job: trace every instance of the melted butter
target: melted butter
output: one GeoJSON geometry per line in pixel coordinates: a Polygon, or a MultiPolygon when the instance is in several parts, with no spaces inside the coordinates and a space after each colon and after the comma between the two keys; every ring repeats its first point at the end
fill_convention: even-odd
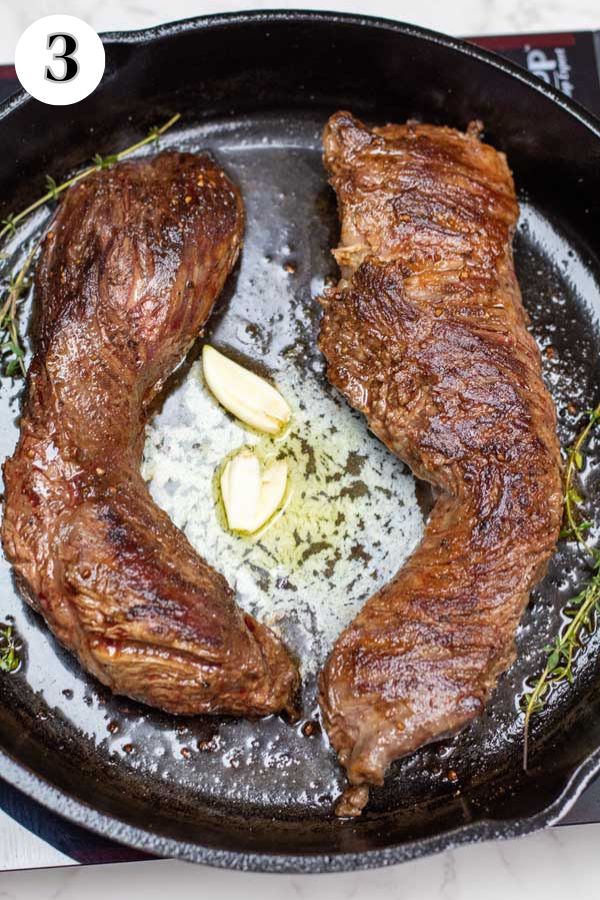
{"type": "Polygon", "coordinates": [[[320,373],[290,365],[276,374],[276,384],[292,407],[292,424],[281,437],[259,436],[223,411],[204,384],[200,364],[195,363],[178,389],[170,395],[148,429],[143,471],[155,500],[184,532],[197,551],[226,577],[237,592],[237,602],[279,633],[301,660],[304,673],[317,671],[336,637],[374,591],[391,578],[422,535],[422,518],[415,498],[413,477],[368,431],[365,424],[327,384],[320,373]],[[286,458],[289,468],[288,488],[282,508],[254,535],[237,535],[228,530],[217,482],[226,460],[244,445],[252,447],[264,465],[276,458],[286,458]]]}

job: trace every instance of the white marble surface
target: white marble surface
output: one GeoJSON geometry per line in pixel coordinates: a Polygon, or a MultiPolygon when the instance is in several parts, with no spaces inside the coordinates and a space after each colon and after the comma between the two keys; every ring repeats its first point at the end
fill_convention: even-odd
{"type": "MultiPolygon", "coordinates": [[[[287,900],[294,897],[316,900],[348,900],[352,898],[420,900],[505,900],[541,900],[549,895],[578,898],[598,896],[600,877],[600,825],[557,828],[516,841],[472,846],[386,870],[339,875],[307,876],[264,876],[221,871],[169,861],[0,873],[0,900],[89,900],[143,896],[147,900],[156,900],[176,891],[178,900],[215,895],[224,900],[243,897],[247,900],[287,900]]],[[[96,0],[0,0],[0,62],[9,62],[13,57],[15,44],[22,30],[39,16],[60,12],[81,16],[98,30],[144,27],[163,21],[212,12],[247,8],[302,7],[354,11],[396,18],[455,34],[488,34],[512,32],[600,28],[600,0],[399,0],[337,3],[283,2],[201,2],[197,0],[107,0],[101,4],[96,0]]],[[[68,862],[67,858],[45,846],[0,813],[0,845],[12,842],[19,865],[60,866],[68,862]]]]}
{"type": "Polygon", "coordinates": [[[413,900],[545,900],[550,896],[574,900],[597,898],[600,869],[598,854],[600,826],[573,826],[538,834],[516,841],[467,847],[435,857],[381,870],[344,874],[295,876],[250,874],[218,870],[172,861],[156,861],[103,866],[0,874],[0,899],[7,900],[131,900],[139,897],[145,900],[162,900],[173,895],[178,900],[293,900],[413,900]]]}
{"type": "Polygon", "coordinates": [[[99,31],[145,27],[161,22],[208,13],[257,8],[289,8],[332,9],[349,12],[359,12],[399,19],[448,33],[459,35],[596,28],[600,26],[600,3],[596,0],[381,0],[327,3],[277,0],[250,0],[244,3],[233,0],[213,0],[207,3],[199,0],[92,0],[0,0],[0,61],[11,61],[16,41],[26,26],[41,16],[56,13],[77,14],[99,31]]]}

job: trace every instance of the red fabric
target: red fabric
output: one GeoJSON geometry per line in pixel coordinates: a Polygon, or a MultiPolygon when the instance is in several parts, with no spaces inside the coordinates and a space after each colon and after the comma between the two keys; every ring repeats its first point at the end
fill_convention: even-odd
{"type": "Polygon", "coordinates": [[[483,48],[496,51],[523,48],[526,44],[535,47],[559,47],[574,46],[576,42],[576,35],[567,33],[550,34],[516,35],[473,37],[467,39],[483,48]]]}

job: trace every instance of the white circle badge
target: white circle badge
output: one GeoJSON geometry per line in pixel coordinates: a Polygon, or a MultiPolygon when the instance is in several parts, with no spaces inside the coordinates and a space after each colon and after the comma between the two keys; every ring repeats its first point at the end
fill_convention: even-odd
{"type": "Polygon", "coordinates": [[[24,31],[19,40],[15,52],[15,66],[18,78],[24,89],[36,99],[49,105],[68,105],[78,102],[90,94],[99,84],[105,68],[105,51],[98,34],[85,22],[77,17],[68,15],[50,15],[37,20],[24,31]]]}

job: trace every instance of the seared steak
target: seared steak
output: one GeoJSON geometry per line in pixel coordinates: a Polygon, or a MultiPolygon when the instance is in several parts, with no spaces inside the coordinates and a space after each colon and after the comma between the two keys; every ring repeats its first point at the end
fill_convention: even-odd
{"type": "Polygon", "coordinates": [[[36,275],[37,351],[29,371],[18,447],[4,467],[5,491],[2,543],[32,606],[42,614],[58,639],[78,656],[81,664],[112,690],[173,713],[189,714],[215,712],[261,716],[290,708],[299,676],[278,638],[237,607],[226,581],[198,557],[184,536],[152,500],[139,472],[147,407],[199,333],[237,257],[243,235],[243,204],[238,190],[207,155],[165,153],[153,159],[126,163],[90,177],[68,190],[50,228],[36,275]]]}
{"type": "MultiPolygon", "coordinates": [[[[533,585],[542,577],[558,537],[562,509],[561,470],[553,404],[542,380],[539,351],[529,331],[514,271],[510,240],[519,214],[512,178],[503,155],[480,141],[475,126],[465,134],[452,129],[411,123],[368,129],[347,112],[333,115],[324,131],[325,163],[337,195],[341,219],[341,242],[335,254],[341,268],[341,282],[325,296],[320,346],[327,359],[329,378],[366,417],[373,432],[421,478],[433,484],[437,498],[421,544],[390,584],[372,597],[337,642],[322,675],[320,701],[327,732],[352,785],[380,784],[390,763],[426,743],[455,732],[481,712],[499,676],[512,661],[514,634],[533,585]]],[[[354,788],[339,805],[339,814],[357,814],[367,798],[367,790],[354,788]]]]}

